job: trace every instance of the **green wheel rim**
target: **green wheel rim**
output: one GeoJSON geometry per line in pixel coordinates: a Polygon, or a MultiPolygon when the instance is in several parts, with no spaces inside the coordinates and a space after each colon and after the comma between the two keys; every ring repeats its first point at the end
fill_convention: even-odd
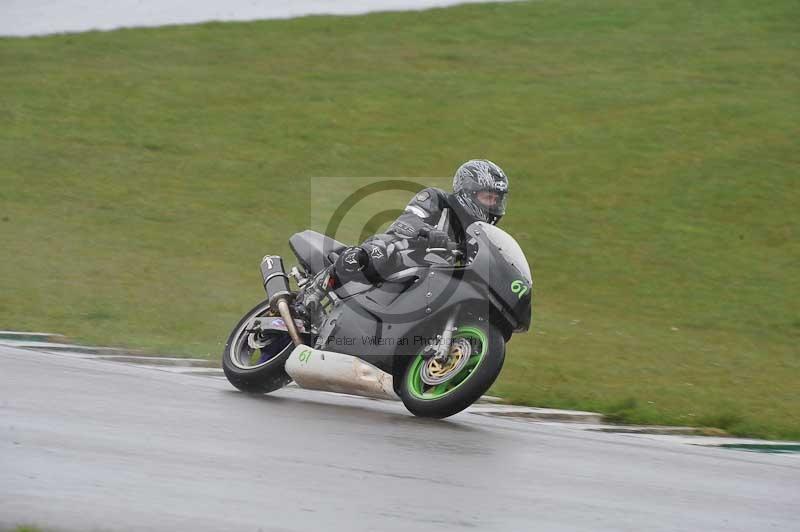
{"type": "Polygon", "coordinates": [[[407,387],[413,397],[423,400],[437,400],[452,393],[467,381],[483,360],[488,348],[488,340],[486,334],[483,330],[473,327],[461,327],[453,334],[453,339],[462,338],[480,341],[480,349],[472,353],[467,363],[463,369],[443,383],[435,386],[427,386],[420,377],[420,368],[426,359],[420,354],[415,357],[407,374],[407,387]]]}

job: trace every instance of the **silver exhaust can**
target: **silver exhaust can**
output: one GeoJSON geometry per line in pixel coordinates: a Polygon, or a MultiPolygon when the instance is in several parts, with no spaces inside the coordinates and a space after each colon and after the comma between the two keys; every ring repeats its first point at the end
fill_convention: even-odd
{"type": "Polygon", "coordinates": [[[291,353],[285,364],[285,370],[298,386],[309,389],[342,393],[383,399],[400,400],[394,391],[392,375],[357,357],[328,351],[322,351],[300,344],[291,353]]]}

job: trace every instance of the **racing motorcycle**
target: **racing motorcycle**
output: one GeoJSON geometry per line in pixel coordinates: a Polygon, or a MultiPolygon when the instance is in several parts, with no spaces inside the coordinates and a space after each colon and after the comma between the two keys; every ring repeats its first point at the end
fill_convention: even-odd
{"type": "MultiPolygon", "coordinates": [[[[356,279],[330,290],[319,289],[334,286],[330,267],[347,246],[318,232],[307,230],[293,235],[288,242],[299,263],[287,272],[281,256],[265,255],[260,267],[267,298],[245,314],[229,336],[222,357],[223,370],[230,383],[243,392],[258,394],[273,392],[294,381],[298,387],[386,399],[400,399],[411,413],[424,417],[443,418],[456,414],[477,401],[492,385],[503,367],[506,344],[515,332],[525,332],[530,328],[533,279],[527,259],[515,239],[498,227],[478,221],[467,228],[465,242],[440,248],[427,248],[421,261],[414,250],[399,251],[400,269],[376,284],[356,279]]],[[[447,227],[447,209],[437,227],[447,227]]]]}

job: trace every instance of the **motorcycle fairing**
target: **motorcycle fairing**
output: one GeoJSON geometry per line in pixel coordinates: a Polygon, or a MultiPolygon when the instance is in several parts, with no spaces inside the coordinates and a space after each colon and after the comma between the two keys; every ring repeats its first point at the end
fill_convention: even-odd
{"type": "MultiPolygon", "coordinates": [[[[532,278],[527,260],[515,240],[500,228],[479,222],[467,228],[468,242],[467,256],[471,258],[466,266],[421,266],[412,275],[402,276],[395,282],[387,281],[373,285],[362,283],[349,283],[336,291],[339,301],[320,327],[316,348],[358,356],[391,373],[397,355],[417,355],[425,346],[418,342],[419,337],[430,338],[439,332],[456,309],[463,319],[490,320],[493,308],[507,323],[508,330],[521,331],[528,330],[531,318],[532,278]]],[[[331,248],[333,244],[318,238],[328,238],[316,233],[316,239],[331,248]]]]}

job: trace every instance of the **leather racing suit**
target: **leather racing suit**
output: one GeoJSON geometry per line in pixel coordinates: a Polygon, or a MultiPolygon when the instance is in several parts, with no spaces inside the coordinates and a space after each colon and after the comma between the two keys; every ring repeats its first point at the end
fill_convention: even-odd
{"type": "Polygon", "coordinates": [[[389,227],[386,231],[372,236],[359,246],[348,248],[342,252],[333,268],[339,286],[362,275],[370,282],[374,283],[384,279],[402,267],[398,260],[399,256],[398,251],[412,249],[409,257],[413,262],[421,263],[427,248],[446,247],[447,242],[455,242],[460,248],[465,239],[464,229],[476,220],[460,206],[456,196],[440,189],[431,187],[421,191],[412,198],[401,215],[389,227]],[[444,209],[450,209],[449,221],[443,233],[436,228],[444,209]]]}

